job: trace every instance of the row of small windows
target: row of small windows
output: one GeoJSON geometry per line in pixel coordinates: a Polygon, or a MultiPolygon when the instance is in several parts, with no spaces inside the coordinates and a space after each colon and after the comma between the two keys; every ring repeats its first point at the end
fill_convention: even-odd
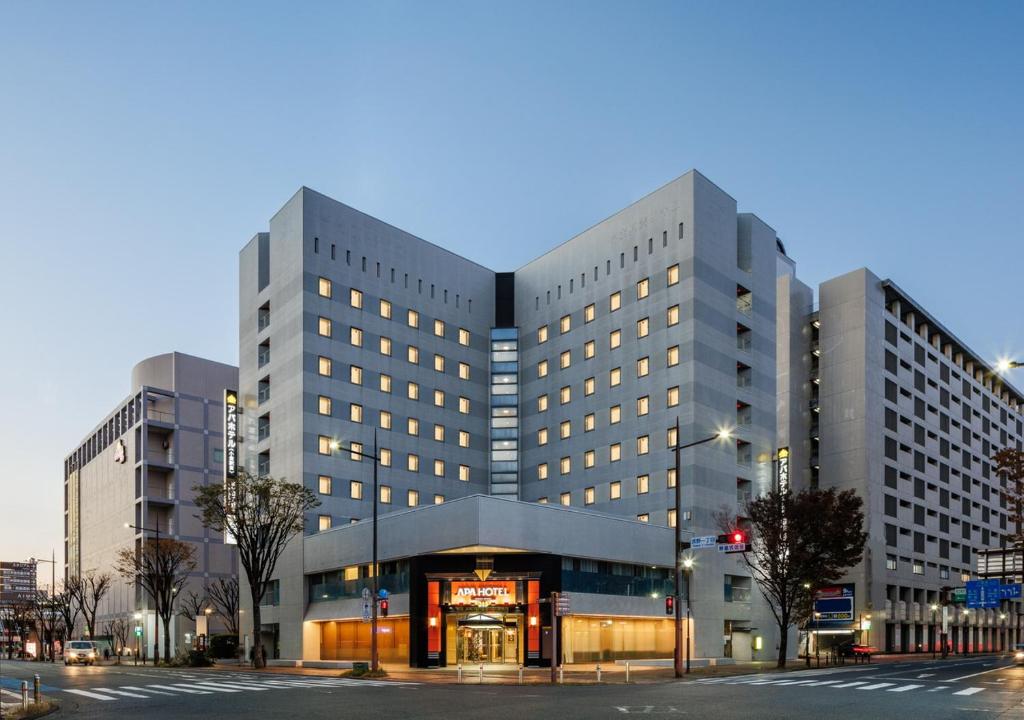
{"type": "MultiPolygon", "coordinates": [[[[320,316],[318,320],[318,334],[323,337],[333,338],[333,323],[331,319],[320,316]]],[[[351,325],[349,335],[350,344],[357,347],[363,347],[363,329],[351,325]]],[[[386,355],[391,356],[392,339],[381,335],[380,340],[380,353],[386,355]]],[[[470,334],[468,330],[459,327],[458,340],[460,345],[469,346],[470,340],[470,334]]],[[[410,362],[418,363],[418,350],[415,346],[409,345],[409,358],[410,362]],[[412,358],[414,353],[416,359],[412,358]]],[[[444,323],[437,319],[436,323],[444,323]]]]}
{"type": "MultiPolygon", "coordinates": [[[[640,418],[648,415],[651,410],[650,396],[646,395],[636,398],[636,417],[640,418]]],[[[677,407],[680,403],[680,389],[677,385],[666,389],[666,407],[677,407]]],[[[614,405],[609,408],[608,416],[610,426],[620,423],[622,419],[622,405],[614,405]]],[[[583,432],[589,432],[594,430],[596,426],[596,413],[589,413],[583,416],[583,432]]],[[[562,420],[559,426],[559,435],[563,440],[571,436],[571,420],[562,420]]],[[[571,388],[568,386],[561,388],[559,395],[561,405],[568,405],[571,401],[571,388]]],[[[549,396],[545,394],[538,397],[537,402],[537,412],[546,412],[549,407],[549,396]]],[[[548,440],[548,427],[542,427],[537,432],[538,445],[546,445],[548,440]]],[[[589,387],[585,381],[585,391],[589,387]]]]}
{"type": "MultiPolygon", "coordinates": [[[[649,355],[636,360],[636,377],[641,378],[649,375],[651,366],[649,355]]],[[[609,387],[616,387],[622,384],[622,367],[616,367],[609,370],[609,387]]],[[[671,367],[678,364],[679,360],[678,346],[674,346],[666,351],[666,366],[671,367]]],[[[545,359],[538,362],[537,367],[537,378],[547,377],[549,373],[549,361],[545,359]]],[[[587,396],[594,392],[595,377],[589,377],[584,382],[584,391],[587,396]]],[[[567,350],[560,358],[560,368],[565,369],[571,366],[571,356],[567,350]]]]}
{"type": "MultiPolygon", "coordinates": [[[[669,280],[668,285],[677,284],[679,277],[679,264],[668,267],[669,280]]],[[[619,269],[625,268],[626,253],[622,252],[619,258],[619,269]]],[[[668,231],[662,231],[662,247],[668,247],[668,231]]],[[[639,245],[633,245],[633,261],[637,262],[639,258],[639,245]]],[[[579,280],[581,289],[586,286],[586,272],[581,272],[579,280]]],[[[612,262],[609,258],[606,262],[605,275],[610,276],[612,269],[612,262]]],[[[648,241],[648,254],[653,254],[654,248],[654,238],[650,237],[648,241]]],[[[682,240],[684,232],[684,223],[678,223],[678,239],[682,240]]],[[[594,265],[593,270],[593,280],[597,281],[599,277],[599,265],[594,265]]],[[[562,299],[562,285],[558,284],[556,288],[556,299],[562,299]]],[[[574,292],[575,278],[569,278],[569,293],[574,292]]],[[[549,289],[546,293],[546,301],[549,305],[551,301],[551,293],[549,289]]],[[[540,297],[539,295],[535,297],[535,307],[539,308],[540,297]]],[[[644,291],[646,296],[647,287],[644,291]]]]}
{"type": "MultiPolygon", "coordinates": [[[[393,500],[393,491],[391,487],[382,484],[379,488],[379,501],[383,504],[391,504],[393,500]]],[[[330,529],[334,526],[332,516],[325,514],[318,514],[318,530],[322,532],[330,529]]],[[[420,503],[420,494],[418,490],[411,489],[406,492],[406,506],[411,507],[417,507],[420,503]]],[[[350,491],[353,499],[362,499],[361,483],[357,481],[351,481],[353,485],[350,491]],[[355,496],[357,492],[359,497],[355,496]]],[[[445,496],[441,494],[433,494],[433,504],[442,504],[445,500],[445,496]]]]}
{"type": "MultiPolygon", "coordinates": [[[[609,501],[614,501],[621,498],[621,481],[615,481],[609,484],[609,501]]],[[[586,487],[583,492],[584,505],[588,506],[596,503],[596,487],[586,487]]],[[[676,527],[676,511],[673,507],[666,511],[667,527],[676,527]]],[[[571,506],[571,491],[564,491],[559,496],[559,504],[566,506],[571,506]]],[[[636,514],[636,519],[641,522],[650,522],[650,512],[644,512],[636,514]]],[[[692,518],[692,514],[689,510],[682,513],[684,522],[689,522],[692,518]]],[[[540,504],[549,504],[548,496],[542,496],[536,501],[540,504]]]]}
{"type": "MultiPolygon", "coordinates": [[[[319,435],[318,440],[318,454],[330,456],[334,451],[335,445],[333,439],[327,436],[319,435]]],[[[406,471],[417,473],[421,470],[421,456],[416,453],[406,453],[406,471]]],[[[378,448],[380,466],[387,467],[392,467],[392,451],[387,448],[378,448]]],[[[445,478],[447,465],[446,461],[442,459],[433,459],[433,476],[445,478]]],[[[469,465],[458,464],[457,478],[464,482],[469,482],[471,473],[469,465]]],[[[361,460],[363,449],[362,445],[358,443],[351,443],[350,459],[357,462],[361,460]]]]}
{"type": "MultiPolygon", "coordinates": [[[[365,414],[364,407],[357,403],[349,403],[349,421],[356,423],[363,423],[365,414]]],[[[378,426],[382,429],[393,430],[393,416],[391,411],[380,409],[378,417],[378,426]]],[[[409,416],[406,420],[406,431],[409,436],[420,437],[420,420],[409,416]]],[[[333,403],[330,397],[318,396],[318,410],[321,415],[331,415],[333,403]]],[[[433,439],[438,442],[446,442],[446,427],[442,424],[433,424],[433,439]]],[[[456,432],[459,447],[470,448],[470,432],[461,429],[456,432]]]]}
{"type": "MultiPolygon", "coordinates": [[[[637,436],[635,443],[636,456],[640,457],[649,454],[651,450],[650,435],[637,436]]],[[[623,446],[622,442],[611,443],[607,448],[609,464],[621,461],[623,457],[623,446]]],[[[585,469],[590,469],[596,466],[597,451],[592,448],[583,452],[583,465],[585,469]]],[[[559,474],[563,476],[570,474],[572,470],[572,456],[564,456],[558,461],[559,474]]],[[[548,480],[550,473],[550,465],[547,461],[537,464],[537,480],[548,480]]],[[[670,428],[667,432],[667,450],[675,447],[676,441],[675,428],[670,428]]],[[[543,428],[538,433],[538,445],[547,445],[547,429],[543,428]]],[[[674,469],[669,476],[669,487],[674,487],[674,469]]]]}

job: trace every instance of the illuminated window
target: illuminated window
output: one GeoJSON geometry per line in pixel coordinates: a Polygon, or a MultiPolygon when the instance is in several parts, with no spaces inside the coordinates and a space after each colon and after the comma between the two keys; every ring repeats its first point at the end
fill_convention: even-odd
{"type": "Polygon", "coordinates": [[[571,502],[570,493],[566,492],[565,493],[561,493],[560,498],[560,504],[564,506],[570,506],[571,502]]]}
{"type": "Polygon", "coordinates": [[[668,326],[673,326],[679,323],[679,305],[674,305],[669,307],[667,311],[667,322],[668,326]]]}
{"type": "Polygon", "coordinates": [[[545,496],[546,497],[542,497],[538,498],[537,503],[540,504],[548,504],[548,498],[545,496]]]}
{"type": "Polygon", "coordinates": [[[637,300],[646,298],[649,294],[649,278],[644,278],[636,283],[637,300]]]}
{"type": "Polygon", "coordinates": [[[546,480],[548,477],[548,463],[540,463],[537,467],[537,474],[538,480],[546,480]]]}
{"type": "Polygon", "coordinates": [[[584,319],[585,323],[589,323],[595,319],[596,308],[594,303],[587,305],[584,309],[584,319]]]}
{"type": "Polygon", "coordinates": [[[318,396],[318,410],[319,414],[328,416],[331,415],[332,409],[332,401],[330,397],[324,396],[318,396]]]}
{"type": "Polygon", "coordinates": [[[411,417],[407,419],[407,434],[411,436],[419,436],[419,422],[417,418],[411,417]]]}
{"type": "Polygon", "coordinates": [[[380,428],[388,430],[392,428],[392,417],[391,412],[382,409],[379,413],[379,424],[380,428]]]}
{"type": "Polygon", "coordinates": [[[388,467],[392,466],[392,453],[390,449],[386,448],[380,448],[379,451],[380,462],[381,466],[388,467]]]}
{"type": "Polygon", "coordinates": [[[363,485],[361,481],[352,480],[350,483],[350,498],[356,500],[361,500],[363,497],[363,485]]]}
{"type": "Polygon", "coordinates": [[[439,477],[444,477],[445,473],[445,461],[441,459],[434,459],[434,476],[439,477]]]}
{"type": "Polygon", "coordinates": [[[390,302],[382,298],[379,302],[379,311],[381,317],[387,319],[391,319],[392,315],[392,307],[390,302]]]}
{"type": "Polygon", "coordinates": [[[609,462],[617,462],[621,460],[621,443],[615,443],[609,446],[609,462]]]}
{"type": "Polygon", "coordinates": [[[673,407],[679,405],[680,395],[680,390],[678,386],[675,386],[668,389],[667,394],[667,407],[673,407]]]}
{"type": "Polygon", "coordinates": [[[611,500],[616,500],[621,498],[621,481],[612,481],[609,486],[609,496],[611,500]]]}
{"type": "Polygon", "coordinates": [[[444,356],[439,354],[434,354],[434,367],[435,371],[443,373],[445,372],[445,360],[444,356]]]}
{"type": "Polygon", "coordinates": [[[351,307],[359,309],[363,308],[363,297],[362,292],[354,288],[350,290],[350,303],[351,307]]]}
{"type": "Polygon", "coordinates": [[[432,497],[434,497],[434,504],[436,505],[443,504],[445,499],[444,495],[438,494],[436,494],[432,497]]]}
{"type": "Polygon", "coordinates": [[[571,423],[568,419],[560,423],[560,438],[563,439],[569,438],[571,434],[571,423]]]}
{"type": "Polygon", "coordinates": [[[362,368],[358,366],[352,365],[350,368],[350,383],[357,385],[362,385],[363,381],[363,372],[362,368]]]}
{"type": "Polygon", "coordinates": [[[392,356],[392,342],[390,338],[381,336],[379,339],[379,350],[382,355],[387,356],[392,356]]]}
{"type": "Polygon", "coordinates": [[[419,350],[417,347],[409,345],[407,349],[407,361],[413,364],[419,364],[419,350]]]}
{"type": "Polygon", "coordinates": [[[417,383],[410,381],[407,385],[407,397],[412,400],[419,400],[419,386],[417,383]]]}
{"type": "Polygon", "coordinates": [[[361,405],[354,403],[350,403],[350,421],[357,423],[361,423],[363,416],[363,409],[361,405]]]}
{"type": "Polygon", "coordinates": [[[596,346],[595,341],[591,340],[584,343],[584,359],[590,359],[594,357],[596,352],[596,346]]]}
{"type": "Polygon", "coordinates": [[[434,440],[440,442],[445,442],[445,426],[441,424],[435,424],[433,430],[434,440]]]}
{"type": "Polygon", "coordinates": [[[645,523],[649,523],[649,514],[647,513],[641,513],[637,515],[637,521],[645,523]]]}
{"type": "Polygon", "coordinates": [[[545,412],[548,408],[548,394],[544,394],[537,397],[537,412],[545,412]]]}
{"type": "Polygon", "coordinates": [[[352,442],[349,447],[349,456],[352,461],[358,462],[362,462],[362,454],[364,453],[364,449],[362,443],[352,442]]]}
{"type": "Polygon", "coordinates": [[[332,491],[332,479],[330,476],[320,475],[318,478],[318,485],[319,493],[325,495],[331,495],[332,491]]]}
{"type": "Polygon", "coordinates": [[[539,446],[547,445],[548,441],[548,428],[544,427],[537,430],[537,442],[539,446]]]}
{"type": "Polygon", "coordinates": [[[637,494],[647,494],[649,491],[649,476],[645,474],[637,476],[636,480],[637,486],[637,494]]]}
{"type": "Polygon", "coordinates": [[[322,514],[318,516],[319,526],[319,530],[323,531],[327,530],[331,528],[331,515],[322,515],[322,514]]]}
{"type": "Polygon", "coordinates": [[[561,317],[559,322],[560,328],[560,334],[567,333],[571,328],[571,315],[566,315],[561,317]]]}
{"type": "Polygon", "coordinates": [[[538,344],[542,344],[548,341],[548,334],[549,330],[547,325],[543,325],[538,328],[537,332],[538,344]]]}
{"type": "Polygon", "coordinates": [[[679,346],[673,346],[667,349],[667,366],[670,367],[675,366],[679,364],[679,346]]]}
{"type": "Polygon", "coordinates": [[[539,378],[546,377],[548,373],[548,360],[541,360],[537,366],[537,374],[539,378]]]}
{"type": "Polygon", "coordinates": [[[560,389],[560,404],[564,405],[571,401],[571,390],[570,386],[565,386],[560,389]]]}
{"type": "Polygon", "coordinates": [[[392,497],[392,490],[390,486],[384,485],[380,485],[380,496],[379,501],[384,504],[390,504],[392,497]]]}
{"type": "Polygon", "coordinates": [[[462,414],[470,414],[470,402],[469,398],[460,396],[459,401],[459,412],[462,414]]]}
{"type": "Polygon", "coordinates": [[[676,472],[674,468],[670,468],[667,472],[667,488],[674,488],[676,484],[676,472]]]}
{"type": "Polygon", "coordinates": [[[609,298],[609,306],[610,312],[617,311],[621,306],[621,292],[616,292],[611,294],[609,298]]]}
{"type": "Polygon", "coordinates": [[[584,467],[589,469],[595,466],[596,459],[596,455],[595,451],[591,449],[584,452],[584,467]]]}
{"type": "Polygon", "coordinates": [[[618,424],[621,420],[621,405],[616,405],[609,408],[609,424],[618,424]]]}
{"type": "Polygon", "coordinates": [[[407,453],[407,470],[411,472],[418,472],[420,464],[419,457],[416,453],[407,453]]]}
{"type": "Polygon", "coordinates": [[[318,284],[318,292],[321,297],[330,298],[332,297],[332,282],[328,279],[320,276],[318,284]]]}
{"type": "Polygon", "coordinates": [[[332,373],[332,361],[330,358],[323,356],[318,356],[318,371],[320,375],[330,377],[332,373]]]}
{"type": "Polygon", "coordinates": [[[584,416],[584,432],[589,432],[594,430],[596,422],[596,417],[594,413],[590,413],[584,416]]]}
{"type": "Polygon", "coordinates": [[[470,364],[463,362],[459,362],[458,367],[458,375],[461,380],[470,380],[470,364]]]}
{"type": "Polygon", "coordinates": [[[332,442],[330,437],[321,435],[318,438],[318,452],[322,455],[330,455],[332,450],[332,442]]]}
{"type": "Polygon", "coordinates": [[[319,317],[318,322],[318,335],[325,337],[331,337],[332,333],[332,322],[329,318],[319,317]]]}
{"type": "Polygon", "coordinates": [[[584,504],[589,505],[594,504],[595,500],[595,487],[587,487],[584,491],[584,504]]]}
{"type": "Polygon", "coordinates": [[[636,447],[637,455],[643,455],[648,454],[649,450],[649,435],[638,436],[636,442],[636,447]]]}
{"type": "Polygon", "coordinates": [[[649,373],[649,357],[644,357],[637,360],[637,377],[646,377],[649,373]]]}
{"type": "Polygon", "coordinates": [[[391,393],[392,389],[392,380],[391,376],[381,373],[379,381],[379,387],[380,391],[387,393],[391,393]]]}
{"type": "Polygon", "coordinates": [[[458,437],[458,443],[460,447],[465,448],[470,448],[470,433],[467,431],[459,430],[458,437]]]}
{"type": "Polygon", "coordinates": [[[675,264],[667,269],[667,285],[670,286],[677,284],[679,281],[679,264],[675,264]]]}
{"type": "Polygon", "coordinates": [[[591,396],[595,391],[596,381],[594,377],[587,377],[584,382],[584,392],[585,396],[591,396]]]}
{"type": "Polygon", "coordinates": [[[443,390],[435,389],[434,392],[434,405],[437,407],[444,407],[445,401],[445,394],[443,390]]]}
{"type": "Polygon", "coordinates": [[[407,311],[407,323],[409,327],[415,328],[419,328],[419,315],[417,311],[411,309],[407,311]]]}
{"type": "Polygon", "coordinates": [[[571,350],[565,350],[560,355],[560,368],[565,369],[571,366],[571,350]]]}
{"type": "Polygon", "coordinates": [[[621,385],[621,368],[615,368],[610,371],[610,387],[615,387],[621,385]]]}
{"type": "Polygon", "coordinates": [[[610,332],[609,337],[609,345],[610,349],[615,349],[621,346],[621,331],[617,329],[610,332]]]}
{"type": "Polygon", "coordinates": [[[643,318],[637,321],[637,337],[642,338],[647,337],[649,333],[649,318],[643,318]]]}
{"type": "Polygon", "coordinates": [[[470,466],[466,465],[459,465],[459,480],[465,482],[470,482],[470,466]]]}
{"type": "Polygon", "coordinates": [[[459,328],[459,344],[465,346],[470,346],[470,333],[467,329],[459,328]]]}
{"type": "Polygon", "coordinates": [[[571,472],[571,461],[570,457],[562,457],[560,460],[560,474],[564,476],[571,472]]]}
{"type": "Polygon", "coordinates": [[[642,396],[637,399],[636,406],[637,416],[639,417],[647,415],[649,412],[649,396],[642,396]]]}
{"type": "Polygon", "coordinates": [[[440,337],[444,337],[445,331],[445,325],[444,321],[437,319],[434,320],[433,329],[434,335],[440,337]]]}
{"type": "Polygon", "coordinates": [[[668,429],[666,435],[666,443],[668,448],[674,448],[677,444],[677,434],[674,426],[668,429]]]}
{"type": "Polygon", "coordinates": [[[667,518],[668,526],[673,528],[676,526],[677,518],[676,509],[669,509],[667,512],[667,518]]]}

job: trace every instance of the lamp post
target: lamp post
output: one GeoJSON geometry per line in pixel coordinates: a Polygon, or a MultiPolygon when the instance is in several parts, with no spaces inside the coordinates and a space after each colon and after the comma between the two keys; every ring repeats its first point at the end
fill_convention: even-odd
{"type": "Polygon", "coordinates": [[[1006,358],[1002,358],[997,361],[996,367],[997,371],[1001,373],[1013,369],[1024,367],[1024,362],[1011,360],[1006,358]]]}
{"type": "Polygon", "coordinates": [[[378,502],[379,498],[378,481],[378,466],[380,462],[377,441],[377,433],[375,428],[373,438],[373,453],[369,454],[354,449],[350,446],[346,448],[338,441],[331,442],[332,451],[342,450],[352,455],[371,460],[373,464],[372,476],[373,480],[373,490],[372,513],[373,517],[372,532],[372,593],[371,616],[371,670],[376,673],[379,669],[378,644],[378,613],[379,591],[378,564],[378,502]]]}
{"type": "MultiPolygon", "coordinates": [[[[694,561],[692,557],[687,557],[682,560],[682,566],[685,573],[687,581],[686,586],[686,624],[685,659],[685,672],[688,674],[691,668],[691,634],[692,630],[691,619],[691,604],[692,572],[694,561]]],[[[678,602],[676,602],[676,609],[678,613],[678,602]]]]}
{"type": "Polygon", "coordinates": [[[932,614],[931,633],[930,641],[932,646],[933,661],[936,657],[935,642],[936,631],[935,614],[939,607],[938,604],[933,603],[929,606],[932,614]]]}
{"type": "MultiPolygon", "coordinates": [[[[138,666],[138,659],[140,652],[141,633],[135,633],[136,640],[135,659],[134,665],[138,666]]],[[[140,623],[142,619],[142,612],[136,611],[133,616],[137,627],[141,628],[140,623]]]]}
{"type": "Polygon", "coordinates": [[[820,668],[820,623],[821,613],[817,611],[814,612],[815,628],[815,652],[816,666],[820,668]]]}
{"type": "MultiPolygon", "coordinates": [[[[809,646],[810,642],[810,630],[805,620],[805,663],[806,667],[810,667],[811,663],[810,656],[810,650],[809,646]]],[[[810,594],[811,588],[811,583],[805,582],[802,587],[810,594]]],[[[813,596],[812,598],[812,608],[813,606],[813,596]]]]}
{"type": "MultiPolygon", "coordinates": [[[[51,560],[35,558],[30,558],[30,562],[35,564],[42,563],[47,563],[51,564],[51,578],[50,595],[51,605],[50,610],[51,614],[55,612],[54,604],[55,592],[55,551],[51,548],[51,560]]],[[[55,664],[55,639],[52,635],[56,634],[51,630],[50,656],[51,662],[55,664]]],[[[51,627],[54,622],[52,620],[51,627]]]]}
{"type": "MultiPolygon", "coordinates": [[[[682,581],[683,563],[681,555],[682,540],[681,517],[681,450],[729,437],[730,432],[722,430],[711,436],[683,445],[679,445],[680,433],[680,423],[677,415],[675,426],[674,467],[675,477],[674,510],[675,514],[674,557],[675,595],[677,599],[674,610],[675,632],[674,655],[674,672],[676,678],[681,678],[684,673],[682,646],[682,608],[678,601],[682,594],[682,581]]],[[[690,640],[689,636],[690,618],[690,584],[691,578],[688,573],[687,584],[687,636],[685,673],[690,672],[689,653],[690,640]]],[[[692,559],[690,567],[692,570],[692,559]]]]}
{"type": "MultiPolygon", "coordinates": [[[[159,553],[160,530],[159,515],[156,515],[156,528],[149,528],[139,525],[139,526],[129,523],[125,523],[123,527],[127,528],[134,529],[140,532],[155,532],[155,545],[159,553]]],[[[159,658],[159,619],[154,617],[154,667],[158,664],[159,658]]]]}

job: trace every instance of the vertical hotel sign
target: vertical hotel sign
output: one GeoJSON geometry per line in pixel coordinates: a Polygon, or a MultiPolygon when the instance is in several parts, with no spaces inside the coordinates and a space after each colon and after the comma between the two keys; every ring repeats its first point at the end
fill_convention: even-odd
{"type": "Polygon", "coordinates": [[[777,469],[778,489],[783,493],[789,490],[790,486],[790,478],[789,451],[788,447],[778,448],[777,457],[777,469]]]}
{"type": "MultiPolygon", "coordinates": [[[[238,394],[236,390],[226,389],[224,395],[224,455],[223,460],[224,476],[225,508],[228,514],[232,513],[234,507],[236,491],[235,486],[238,475],[238,394]]],[[[224,543],[236,544],[236,540],[226,527],[224,543]]]]}

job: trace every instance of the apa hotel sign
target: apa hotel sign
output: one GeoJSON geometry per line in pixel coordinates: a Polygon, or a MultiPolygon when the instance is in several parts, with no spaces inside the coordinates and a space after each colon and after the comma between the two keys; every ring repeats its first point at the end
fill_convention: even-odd
{"type": "Polygon", "coordinates": [[[514,581],[495,581],[478,582],[474,581],[451,581],[450,586],[450,604],[454,606],[505,605],[516,605],[517,583],[514,581]]]}

